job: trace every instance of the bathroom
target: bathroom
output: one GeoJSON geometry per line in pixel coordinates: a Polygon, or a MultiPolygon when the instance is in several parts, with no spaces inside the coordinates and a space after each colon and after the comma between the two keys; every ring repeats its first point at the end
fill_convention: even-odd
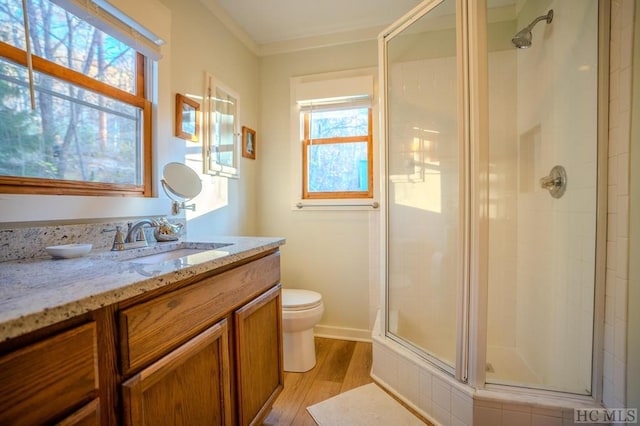
{"type": "MultiPolygon", "coordinates": [[[[214,238],[219,235],[280,236],[287,239],[282,247],[282,282],[284,287],[299,287],[318,291],[323,297],[326,312],[316,329],[317,336],[370,341],[384,294],[380,265],[382,240],[380,210],[371,208],[325,209],[297,209],[295,191],[297,167],[292,164],[291,123],[291,86],[293,78],[304,76],[342,77],[345,70],[355,70],[378,78],[378,30],[354,40],[314,44],[310,49],[276,42],[261,46],[246,40],[246,36],[226,20],[217,1],[146,0],[134,2],[120,0],[110,2],[165,40],[158,66],[158,101],[153,113],[157,113],[154,181],[158,187],[162,165],[172,161],[183,161],[199,170],[198,158],[203,146],[173,136],[174,94],[203,94],[204,73],[211,73],[236,92],[241,102],[241,123],[257,131],[256,160],[240,158],[240,178],[234,179],[218,176],[204,176],[202,194],[195,198],[196,210],[183,212],[188,234],[204,238],[214,238]]],[[[619,274],[620,286],[605,291],[609,307],[623,306],[618,312],[625,312],[603,322],[604,348],[621,345],[626,354],[604,363],[605,400],[611,408],[639,407],[637,366],[639,325],[638,286],[639,272],[632,256],[638,253],[639,206],[637,196],[640,186],[637,168],[627,167],[630,174],[627,202],[630,233],[621,236],[621,241],[608,240],[607,249],[612,251],[616,244],[629,244],[629,275],[619,274]]],[[[115,222],[119,219],[169,215],[170,202],[160,189],[155,197],[146,199],[1,194],[0,221],[4,230],[87,223],[115,222]]],[[[401,364],[399,355],[385,348],[374,354],[374,363],[381,378],[401,396],[411,400],[416,392],[426,401],[433,399],[434,380],[426,397],[419,382],[416,388],[405,390],[399,385],[417,363],[401,364]]],[[[629,85],[631,76],[630,51],[639,47],[629,42],[634,27],[633,0],[612,1],[612,28],[627,32],[626,43],[617,46],[628,53],[617,58],[627,65],[620,70],[629,85]]],[[[630,164],[638,164],[636,110],[628,108],[631,136],[627,134],[627,144],[634,146],[619,156],[630,164]]],[[[619,227],[625,200],[621,199],[608,213],[608,221],[601,217],[600,224],[619,227]]],[[[454,424],[455,419],[436,416],[433,402],[426,406],[416,406],[443,424],[454,424]]],[[[374,167],[374,199],[380,201],[380,168],[374,167]]],[[[379,130],[374,125],[374,149],[379,150],[379,130]]],[[[612,170],[624,169],[623,165],[610,168],[609,187],[615,182],[612,170]]],[[[419,2],[407,1],[406,13],[419,2]]],[[[535,31],[544,31],[543,23],[539,23],[535,31]]],[[[399,15],[391,17],[385,26],[397,19],[399,15]]],[[[441,386],[450,395],[452,387],[441,386]]],[[[611,81],[626,81],[612,76],[611,81]]]]}

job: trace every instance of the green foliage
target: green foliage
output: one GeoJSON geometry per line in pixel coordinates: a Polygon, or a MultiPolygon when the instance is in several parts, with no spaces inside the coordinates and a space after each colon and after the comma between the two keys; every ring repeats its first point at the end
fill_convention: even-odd
{"type": "MultiPolygon", "coordinates": [[[[11,84],[0,78],[0,175],[5,175],[9,176],[13,175],[22,176],[25,165],[22,160],[23,152],[33,152],[38,150],[39,138],[31,132],[31,127],[32,121],[29,112],[18,109],[12,106],[13,101],[20,97],[20,89],[15,85],[11,84]]],[[[5,75],[6,66],[0,65],[0,74],[5,75]]]]}
{"type": "MultiPolygon", "coordinates": [[[[36,107],[32,112],[29,103],[29,89],[26,68],[0,58],[0,175],[10,176],[59,179],[129,184],[138,183],[140,132],[140,115],[135,107],[76,86],[61,76],[57,77],[34,72],[36,107]]],[[[135,51],[47,0],[28,0],[30,29],[33,53],[66,68],[72,69],[123,90],[133,92],[135,85],[135,51]]],[[[24,36],[21,4],[13,0],[0,0],[0,40],[19,49],[24,49],[24,36]]]]}

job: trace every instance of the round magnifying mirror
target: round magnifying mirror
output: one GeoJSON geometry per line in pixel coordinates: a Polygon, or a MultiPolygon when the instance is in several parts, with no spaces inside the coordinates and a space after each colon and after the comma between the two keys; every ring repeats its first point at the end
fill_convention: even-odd
{"type": "Polygon", "coordinates": [[[196,172],[184,164],[176,162],[166,164],[163,170],[163,176],[161,182],[165,193],[174,201],[172,211],[174,215],[178,213],[180,209],[186,209],[195,210],[195,204],[187,206],[184,203],[196,197],[202,191],[202,184],[200,179],[196,172]]]}

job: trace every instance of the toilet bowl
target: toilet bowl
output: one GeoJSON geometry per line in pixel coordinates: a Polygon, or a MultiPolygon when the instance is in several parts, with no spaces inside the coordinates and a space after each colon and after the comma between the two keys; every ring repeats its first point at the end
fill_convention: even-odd
{"type": "Polygon", "coordinates": [[[283,354],[284,370],[288,372],[304,372],[313,368],[316,364],[315,347],[313,328],[321,319],[324,309],[321,294],[310,290],[292,289],[282,289],[282,316],[283,338],[283,354]]]}

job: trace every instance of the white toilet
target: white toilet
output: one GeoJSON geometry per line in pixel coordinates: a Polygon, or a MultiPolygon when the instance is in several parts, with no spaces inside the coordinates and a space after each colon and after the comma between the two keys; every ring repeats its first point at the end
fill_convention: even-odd
{"type": "Polygon", "coordinates": [[[297,289],[282,289],[283,352],[284,370],[288,372],[304,372],[314,368],[316,361],[313,328],[321,319],[324,309],[321,294],[314,291],[297,289]]]}

